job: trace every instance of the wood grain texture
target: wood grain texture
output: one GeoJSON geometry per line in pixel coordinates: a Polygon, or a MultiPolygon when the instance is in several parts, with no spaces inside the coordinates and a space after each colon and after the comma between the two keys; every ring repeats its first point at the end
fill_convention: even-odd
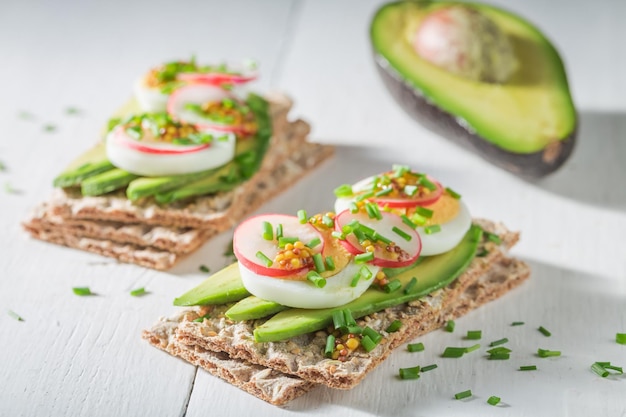
{"type": "Polygon", "coordinates": [[[185,1],[91,2],[38,0],[0,3],[0,78],[5,80],[0,103],[4,132],[0,140],[0,160],[8,169],[0,172],[0,187],[8,183],[20,194],[0,193],[0,416],[237,415],[252,411],[257,417],[292,415],[395,416],[447,416],[592,415],[621,416],[625,414],[624,377],[601,379],[588,369],[595,360],[609,360],[626,367],[624,346],[614,343],[615,332],[626,332],[626,187],[626,141],[626,58],[621,52],[626,30],[620,19],[626,14],[626,2],[512,0],[495,2],[535,20],[563,52],[581,117],[579,144],[563,169],[542,182],[523,182],[415,125],[387,96],[371,61],[366,28],[378,1],[185,1]],[[18,227],[30,208],[51,192],[51,179],[80,149],[87,149],[112,111],[128,98],[132,81],[151,64],[196,53],[200,60],[254,56],[263,64],[260,88],[279,87],[296,98],[294,113],[312,123],[314,140],[342,145],[333,161],[263,207],[260,211],[294,212],[301,207],[310,212],[331,208],[333,187],[388,168],[391,163],[408,163],[433,175],[463,194],[474,215],[498,220],[523,233],[515,254],[531,264],[533,275],[526,286],[458,321],[455,333],[436,332],[420,338],[427,350],[421,353],[396,352],[358,387],[344,393],[321,388],[279,410],[151,347],[140,339],[140,332],[161,315],[172,314],[171,300],[203,280],[200,263],[215,270],[228,262],[221,254],[231,237],[226,231],[166,274],[30,240],[18,227]],[[463,333],[477,329],[483,330],[482,344],[507,336],[513,353],[510,361],[486,361],[483,348],[459,360],[439,358],[445,346],[464,345],[463,333]],[[439,367],[416,381],[399,381],[395,376],[399,367],[438,363],[439,367]],[[561,358],[539,359],[533,354],[539,347],[563,350],[561,358]],[[76,297],[70,288],[89,285],[98,297],[76,297]],[[470,388],[476,396],[471,401],[453,401],[452,394],[470,388]],[[491,394],[501,397],[505,407],[492,407],[484,403],[491,394]],[[143,286],[150,293],[140,299],[129,296],[129,290],[143,286]],[[518,372],[518,366],[536,363],[539,372],[518,372]],[[83,110],[81,115],[69,116],[64,110],[71,105],[83,110]],[[554,334],[548,339],[535,330],[541,324],[554,334]],[[19,323],[5,313],[9,308],[26,319],[19,323]],[[57,126],[56,134],[42,131],[47,122],[57,126]],[[22,110],[34,114],[32,121],[17,117],[22,110]],[[525,326],[509,327],[516,320],[526,321],[525,326]]]}

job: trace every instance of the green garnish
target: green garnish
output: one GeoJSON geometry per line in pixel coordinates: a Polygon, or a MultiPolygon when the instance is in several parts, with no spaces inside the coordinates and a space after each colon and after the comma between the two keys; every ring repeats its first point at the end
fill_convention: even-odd
{"type": "Polygon", "coordinates": [[[436,364],[432,364],[424,367],[422,367],[421,372],[426,372],[437,368],[439,366],[436,364]]]}
{"type": "Polygon", "coordinates": [[[460,199],[461,197],[461,195],[455,192],[455,191],[448,187],[446,187],[445,190],[449,195],[456,199],[460,199]]]}
{"type": "Polygon", "coordinates": [[[354,202],[350,202],[349,205],[349,209],[352,214],[358,213],[359,209],[358,205],[354,202]]]}
{"type": "Polygon", "coordinates": [[[401,288],[402,284],[398,279],[395,279],[390,281],[382,287],[385,293],[389,293],[394,292],[401,288]]]}
{"type": "Polygon", "coordinates": [[[388,245],[392,243],[392,241],[384,236],[380,235],[379,233],[375,231],[372,236],[376,241],[380,241],[388,245]]]}
{"type": "Polygon", "coordinates": [[[374,196],[374,192],[373,191],[369,191],[362,194],[361,194],[356,197],[356,201],[359,202],[370,198],[374,196]]]}
{"type": "Polygon", "coordinates": [[[432,218],[434,211],[421,206],[418,206],[414,212],[426,218],[432,218]]]}
{"type": "Polygon", "coordinates": [[[501,346],[500,346],[487,350],[487,353],[491,354],[495,354],[508,353],[512,352],[512,350],[508,348],[501,346]]]}
{"type": "Polygon", "coordinates": [[[353,277],[350,284],[352,288],[353,287],[356,287],[361,278],[361,274],[359,270],[353,277]]]}
{"type": "Polygon", "coordinates": [[[402,238],[407,241],[411,241],[412,237],[408,234],[397,227],[395,225],[392,229],[392,231],[402,238]]]}
{"type": "Polygon", "coordinates": [[[273,261],[260,251],[258,251],[255,255],[266,267],[270,267],[273,265],[273,261]]]}
{"type": "Polygon", "coordinates": [[[356,326],[356,322],[352,315],[352,311],[348,308],[346,308],[341,310],[344,317],[345,326],[348,327],[356,326]]]}
{"type": "Polygon", "coordinates": [[[437,189],[437,186],[426,177],[426,175],[422,175],[419,181],[419,183],[431,191],[433,191],[437,189]]]}
{"type": "Polygon", "coordinates": [[[414,185],[406,185],[403,190],[403,191],[406,195],[411,197],[414,196],[418,189],[418,187],[414,185]]]}
{"type": "Polygon", "coordinates": [[[538,356],[542,358],[551,357],[561,356],[561,351],[555,351],[544,349],[539,348],[537,352],[538,356]]]}
{"type": "Polygon", "coordinates": [[[498,235],[493,233],[485,232],[485,234],[489,241],[491,241],[497,244],[501,244],[502,243],[501,239],[498,235]]]}
{"type": "Polygon", "coordinates": [[[307,280],[308,280],[313,283],[316,287],[321,288],[325,287],[326,283],[326,280],[315,271],[311,271],[307,273],[307,280]]]}
{"type": "Polygon", "coordinates": [[[417,367],[407,368],[400,368],[399,371],[399,375],[400,379],[406,380],[411,379],[417,379],[421,376],[419,375],[420,371],[420,366],[415,366],[417,367]]]}
{"type": "Polygon", "coordinates": [[[356,255],[354,258],[355,263],[359,264],[368,262],[373,260],[374,258],[374,253],[372,252],[366,252],[356,255]]]}
{"type": "Polygon", "coordinates": [[[322,218],[322,222],[326,227],[331,228],[334,226],[334,220],[328,216],[327,215],[323,215],[322,218]]]}
{"type": "Polygon", "coordinates": [[[56,131],[57,129],[57,127],[55,125],[51,124],[47,124],[43,126],[43,130],[46,132],[51,133],[56,131]]]}
{"type": "Polygon", "coordinates": [[[129,136],[136,140],[140,140],[141,139],[143,135],[143,131],[141,127],[142,126],[130,126],[125,129],[125,133],[129,136]]]}
{"type": "Polygon", "coordinates": [[[404,293],[405,294],[409,294],[413,288],[417,284],[417,280],[416,277],[412,277],[410,281],[408,282],[403,291],[404,293]]]}
{"type": "Polygon", "coordinates": [[[455,328],[455,322],[452,320],[448,320],[445,326],[445,330],[448,332],[453,332],[455,328]]]}
{"type": "Polygon", "coordinates": [[[375,193],[375,196],[378,197],[382,197],[387,195],[391,193],[394,189],[390,187],[386,188],[385,188],[375,193]]]}
{"type": "Polygon", "coordinates": [[[528,365],[524,366],[520,366],[519,370],[522,371],[528,371],[537,370],[537,366],[535,365],[528,365]]]}
{"type": "Polygon", "coordinates": [[[317,237],[313,239],[304,246],[306,246],[311,249],[319,245],[321,242],[320,238],[317,237]]]}
{"type": "Polygon", "coordinates": [[[412,228],[413,229],[417,228],[417,225],[410,220],[406,215],[402,214],[401,216],[403,223],[412,228]]]}
{"type": "Polygon", "coordinates": [[[500,397],[494,396],[490,396],[487,401],[487,403],[493,406],[495,406],[501,401],[500,397]]]}
{"type": "Polygon", "coordinates": [[[141,287],[130,291],[130,295],[136,297],[138,297],[146,294],[146,291],[144,287],[141,287]]]}
{"type": "Polygon", "coordinates": [[[25,321],[22,317],[13,311],[11,310],[7,310],[7,314],[14,319],[18,321],[25,321]]]}
{"type": "Polygon", "coordinates": [[[551,336],[551,332],[546,329],[542,326],[541,325],[538,329],[543,335],[547,337],[551,336]]]}
{"type": "Polygon", "coordinates": [[[274,239],[273,228],[273,227],[270,222],[266,221],[263,221],[262,225],[263,229],[262,235],[263,239],[270,241],[274,239]]]}
{"type": "Polygon", "coordinates": [[[319,273],[326,271],[326,269],[323,258],[321,254],[322,253],[317,253],[312,257],[314,263],[315,271],[319,273]]]}
{"type": "Polygon", "coordinates": [[[446,347],[442,355],[442,357],[447,358],[458,358],[463,356],[466,352],[466,348],[462,347],[446,347]]]}
{"type": "Polygon", "coordinates": [[[345,234],[341,232],[337,231],[333,231],[332,233],[331,231],[331,236],[332,236],[337,239],[341,240],[345,240],[345,234]]]}
{"type": "Polygon", "coordinates": [[[402,322],[399,320],[394,320],[385,330],[386,332],[391,333],[398,331],[401,327],[402,326],[402,322]]]}
{"type": "Polygon", "coordinates": [[[366,336],[363,336],[361,340],[361,344],[363,347],[367,352],[371,352],[377,345],[369,336],[365,335],[366,336]]]}
{"type": "Polygon", "coordinates": [[[410,352],[419,352],[424,351],[425,348],[422,342],[418,342],[420,343],[408,344],[407,346],[407,350],[410,352]]]}
{"type": "Polygon", "coordinates": [[[339,329],[346,326],[345,315],[343,311],[341,310],[336,310],[332,312],[332,317],[334,329],[339,329]]]}
{"type": "Polygon", "coordinates": [[[626,333],[616,333],[616,341],[619,345],[620,344],[626,345],[626,333]]]}
{"type": "Polygon", "coordinates": [[[199,270],[204,273],[208,273],[210,272],[210,268],[203,264],[199,266],[199,270]]]}
{"type": "Polygon", "coordinates": [[[353,194],[352,186],[349,184],[344,184],[334,189],[334,194],[335,194],[337,198],[348,197],[352,196],[353,194]]]}
{"type": "Polygon", "coordinates": [[[329,358],[333,356],[332,355],[335,349],[335,337],[333,334],[329,334],[326,340],[326,343],[324,352],[325,356],[329,358]]]}
{"type": "Polygon", "coordinates": [[[26,111],[21,111],[18,113],[18,117],[23,120],[32,120],[36,117],[31,113],[26,111]]]}
{"type": "Polygon", "coordinates": [[[81,112],[78,108],[74,107],[68,107],[67,109],[66,107],[65,113],[69,115],[76,115],[81,113],[81,112]]]}
{"type": "Polygon", "coordinates": [[[325,259],[327,270],[331,271],[335,270],[335,265],[333,260],[331,256],[327,256],[325,259]]]}
{"type": "Polygon", "coordinates": [[[508,338],[503,338],[498,340],[497,340],[490,343],[489,346],[496,346],[504,344],[508,342],[509,341],[508,338]]]}
{"type": "Polygon", "coordinates": [[[480,348],[480,344],[476,344],[465,348],[465,353],[469,353],[474,351],[480,348]]]}
{"type": "Polygon", "coordinates": [[[293,244],[298,241],[298,238],[296,237],[283,237],[285,236],[278,238],[278,244],[280,248],[284,248],[287,244],[293,244]]]}
{"type": "Polygon", "coordinates": [[[377,205],[373,203],[366,203],[365,207],[369,217],[371,218],[375,218],[378,220],[382,220],[382,215],[377,205]]]}
{"type": "Polygon", "coordinates": [[[75,287],[71,289],[75,292],[73,293],[79,296],[86,296],[93,295],[89,287],[75,287]]]}
{"type": "Polygon", "coordinates": [[[490,360],[506,360],[510,359],[510,354],[508,353],[493,353],[488,356],[489,361],[490,360]]]}
{"type": "Polygon", "coordinates": [[[373,274],[369,268],[365,265],[364,265],[360,268],[359,273],[363,279],[368,280],[372,278],[373,274]]]}
{"type": "Polygon", "coordinates": [[[403,165],[393,164],[392,167],[394,177],[397,178],[403,177],[406,173],[410,172],[410,167],[406,165],[403,165]]]}
{"type": "Polygon", "coordinates": [[[609,374],[608,370],[598,362],[595,362],[595,363],[591,365],[591,368],[593,372],[594,372],[603,378],[608,376],[609,374]]]}
{"type": "Polygon", "coordinates": [[[467,390],[455,394],[454,397],[458,400],[467,398],[472,396],[472,394],[471,390],[467,390]]]}
{"type": "Polygon", "coordinates": [[[5,182],[4,187],[6,193],[11,194],[17,194],[19,193],[18,190],[13,187],[9,182],[5,182]]]}
{"type": "Polygon", "coordinates": [[[480,330],[472,330],[467,332],[466,339],[473,340],[477,340],[481,339],[482,335],[482,331],[480,330]]]}
{"type": "Polygon", "coordinates": [[[519,321],[515,322],[513,322],[512,321],[511,326],[518,326],[523,325],[526,323],[519,321]]]}
{"type": "Polygon", "coordinates": [[[205,314],[205,315],[199,317],[193,320],[193,322],[197,322],[200,323],[204,321],[206,319],[210,319],[210,315],[209,314],[205,314]]]}
{"type": "Polygon", "coordinates": [[[435,225],[431,225],[424,228],[425,233],[429,235],[432,234],[437,233],[441,231],[441,226],[437,224],[435,225]]]}
{"type": "Polygon", "coordinates": [[[378,344],[382,340],[383,336],[379,333],[370,327],[365,327],[363,330],[363,335],[369,337],[374,343],[378,344]]]}
{"type": "Polygon", "coordinates": [[[299,220],[300,224],[305,224],[308,220],[307,213],[305,210],[301,209],[297,211],[297,216],[299,220]]]}
{"type": "Polygon", "coordinates": [[[279,239],[283,237],[283,226],[282,224],[278,224],[276,228],[276,238],[279,239]]]}

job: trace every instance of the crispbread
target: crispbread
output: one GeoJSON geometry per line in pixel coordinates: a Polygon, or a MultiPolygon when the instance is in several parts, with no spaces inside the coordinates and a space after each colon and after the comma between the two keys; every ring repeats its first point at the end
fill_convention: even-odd
{"type": "MultiPolygon", "coordinates": [[[[211,308],[201,307],[187,310],[168,320],[164,319],[144,334],[145,338],[158,347],[166,349],[157,343],[165,325],[172,336],[169,343],[176,345],[176,349],[169,349],[169,353],[185,357],[181,352],[196,350],[226,352],[233,361],[243,361],[260,365],[313,382],[335,388],[345,389],[352,388],[387,357],[395,347],[420,335],[440,327],[448,320],[462,315],[493,299],[501,296],[528,278],[530,271],[525,263],[505,256],[505,251],[518,240],[517,233],[508,232],[502,225],[484,221],[477,221],[484,229],[498,233],[502,239],[502,244],[497,246],[491,242],[482,243],[490,252],[484,257],[476,257],[470,266],[460,277],[447,287],[420,299],[367,316],[357,322],[361,325],[368,325],[385,336],[382,342],[370,353],[361,352],[353,355],[345,362],[327,359],[322,355],[327,333],[323,331],[297,337],[281,342],[259,343],[253,342],[252,330],[257,322],[234,323],[221,316],[222,308],[211,310],[211,318],[198,322],[192,320],[206,314],[211,308]],[[404,323],[398,332],[388,333],[383,330],[396,318],[404,323]]],[[[201,362],[190,360],[196,364],[201,362]]]]}

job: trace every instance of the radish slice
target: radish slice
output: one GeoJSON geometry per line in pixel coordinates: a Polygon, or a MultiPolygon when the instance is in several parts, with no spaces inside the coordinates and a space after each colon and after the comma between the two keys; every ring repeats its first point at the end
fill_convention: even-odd
{"type": "Polygon", "coordinates": [[[240,100],[229,92],[217,86],[206,83],[195,83],[180,88],[174,91],[170,96],[167,106],[167,112],[176,119],[185,122],[195,125],[200,129],[212,129],[227,132],[242,134],[253,133],[247,131],[244,126],[238,125],[231,125],[217,122],[201,115],[194,111],[186,108],[186,104],[191,104],[202,105],[208,102],[219,102],[227,98],[237,101],[240,100]]]}
{"type": "Polygon", "coordinates": [[[420,197],[394,198],[386,198],[382,197],[378,198],[374,198],[371,200],[381,207],[400,208],[409,208],[419,206],[424,206],[433,204],[440,198],[443,193],[443,188],[441,184],[429,177],[429,179],[437,188],[428,194],[420,197]]]}
{"type": "Polygon", "coordinates": [[[216,136],[225,138],[225,140],[215,140],[208,144],[192,145],[176,145],[168,143],[158,143],[147,141],[139,141],[129,136],[125,131],[123,126],[117,126],[108,135],[106,139],[106,150],[107,158],[117,167],[134,174],[148,176],[159,176],[176,175],[197,172],[219,167],[234,159],[236,139],[235,135],[231,133],[214,132],[216,136]]]}
{"type": "Polygon", "coordinates": [[[210,72],[186,73],[181,73],[177,75],[177,79],[183,81],[208,83],[215,85],[230,84],[241,85],[256,80],[258,77],[258,71],[243,64],[236,64],[230,63],[226,65],[226,70],[228,73],[215,70],[210,72]]]}
{"type": "MultiPolygon", "coordinates": [[[[341,232],[344,227],[355,221],[364,226],[373,230],[383,237],[393,242],[395,245],[389,245],[380,240],[372,243],[375,249],[372,264],[383,267],[401,267],[410,265],[417,259],[421,251],[421,238],[414,229],[403,223],[402,219],[398,215],[387,212],[381,212],[382,219],[370,218],[366,213],[360,212],[353,215],[348,209],[336,215],[335,229],[341,232]],[[389,246],[398,248],[393,253],[388,250],[389,246]]],[[[345,239],[340,241],[347,251],[356,255],[366,253],[365,249],[354,233],[348,233],[345,239]]]]}
{"type": "Polygon", "coordinates": [[[284,237],[294,237],[306,244],[316,239],[321,242],[309,250],[314,254],[322,252],[324,247],[324,239],[322,235],[315,227],[308,223],[301,224],[298,217],[279,214],[268,214],[253,217],[243,222],[235,229],[233,239],[233,249],[238,261],[251,271],[257,274],[270,277],[283,277],[296,275],[312,268],[312,264],[295,269],[282,268],[278,263],[274,262],[271,266],[267,266],[256,254],[260,252],[268,258],[273,261],[278,253],[283,250],[279,246],[275,231],[278,225],[282,225],[284,237]],[[264,222],[268,222],[272,227],[273,240],[266,240],[263,236],[264,222]]]}

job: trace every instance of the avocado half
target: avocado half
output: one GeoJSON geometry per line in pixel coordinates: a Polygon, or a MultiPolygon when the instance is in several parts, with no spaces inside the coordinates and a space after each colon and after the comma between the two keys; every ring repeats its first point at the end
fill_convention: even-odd
{"type": "Polygon", "coordinates": [[[371,24],[370,33],[375,62],[386,86],[400,106],[427,128],[472,149],[494,164],[521,176],[537,178],[553,172],[565,162],[573,150],[577,129],[577,115],[570,93],[565,70],[559,54],[554,47],[536,27],[522,18],[504,10],[488,5],[472,3],[421,1],[399,1],[382,6],[376,13],[371,24]],[[475,9],[495,22],[510,40],[519,65],[510,78],[501,84],[476,81],[458,76],[440,68],[421,58],[414,50],[410,40],[426,15],[436,9],[456,5],[464,5],[475,9]]]}

